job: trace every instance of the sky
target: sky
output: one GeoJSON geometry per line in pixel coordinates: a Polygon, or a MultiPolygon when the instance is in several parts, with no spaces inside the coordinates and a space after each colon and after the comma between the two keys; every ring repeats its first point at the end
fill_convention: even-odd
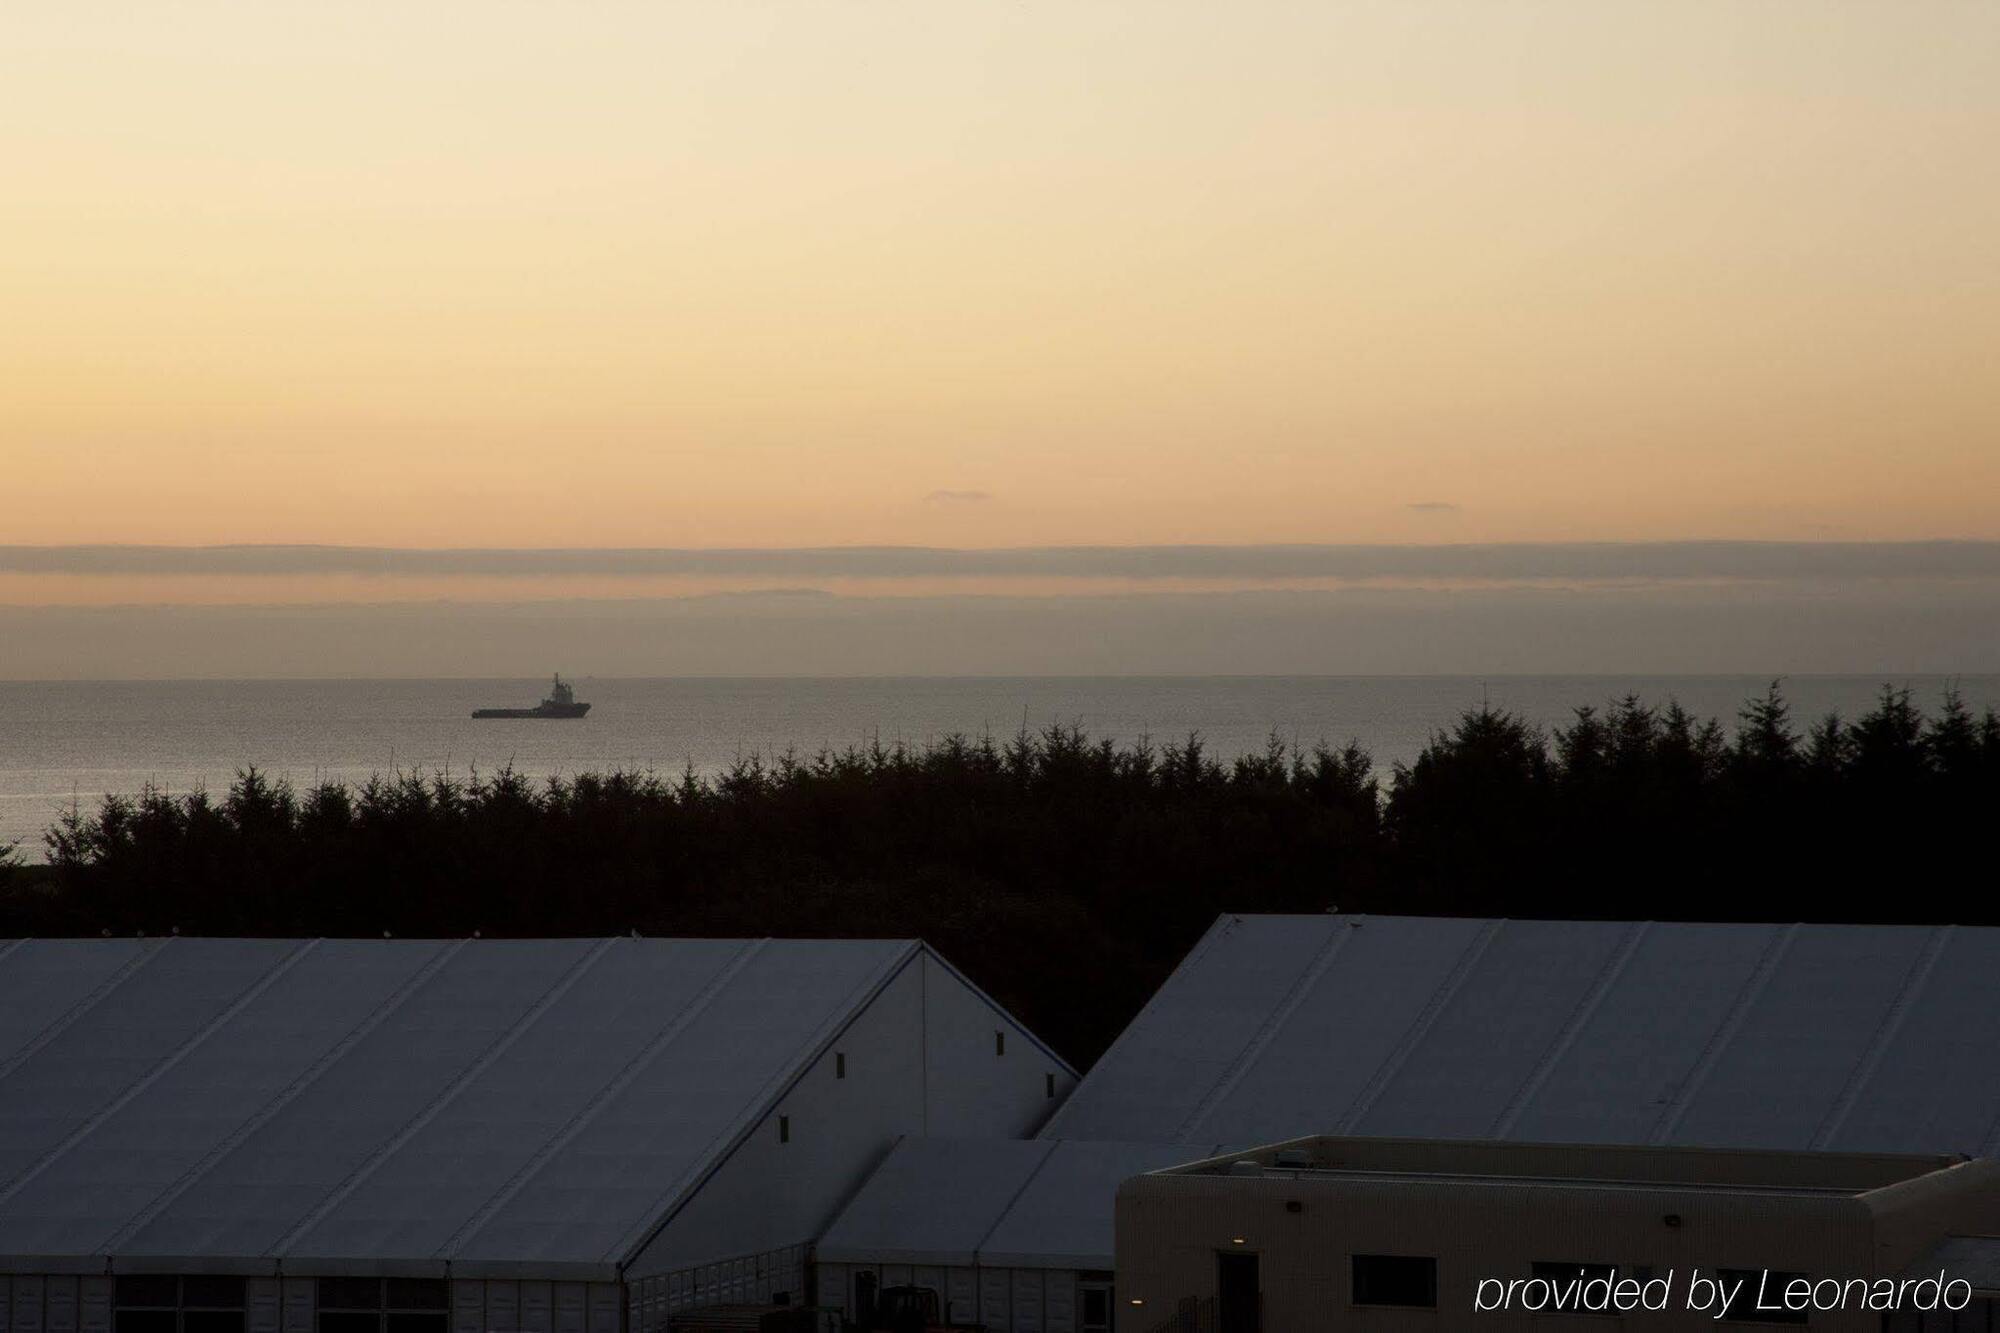
{"type": "MultiPolygon", "coordinates": [[[[410,549],[1202,546],[1752,542],[1845,543],[2000,540],[2000,395],[1991,388],[2000,317],[2000,8],[1986,0],[1714,0],[1608,5],[1599,0],[1005,0],[597,0],[593,3],[72,0],[0,10],[0,487],[0,547],[284,545],[410,549]]],[[[0,560],[0,602],[15,608],[684,597],[769,589],[762,577],[379,575],[370,571],[23,570],[0,560]]],[[[903,595],[1129,595],[1128,576],[900,582],[903,595]]],[[[1246,596],[1282,584],[1260,576],[1152,590],[1246,596]]],[[[804,585],[839,597],[886,591],[816,570],[804,585]]]]}

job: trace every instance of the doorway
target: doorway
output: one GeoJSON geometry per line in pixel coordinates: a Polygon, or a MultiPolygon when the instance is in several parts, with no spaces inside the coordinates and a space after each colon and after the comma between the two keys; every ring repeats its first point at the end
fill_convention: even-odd
{"type": "Polygon", "coordinates": [[[1087,1282],[1079,1285],[1079,1333],[1113,1333],[1113,1288],[1109,1282],[1087,1282]]]}
{"type": "Polygon", "coordinates": [[[870,1328],[874,1326],[878,1312],[877,1303],[878,1279],[874,1273],[866,1271],[854,1273],[854,1306],[856,1319],[862,1328],[870,1328]]]}
{"type": "Polygon", "coordinates": [[[1262,1333],[1259,1258],[1258,1254],[1239,1251],[1217,1252],[1217,1333],[1262,1333]]]}

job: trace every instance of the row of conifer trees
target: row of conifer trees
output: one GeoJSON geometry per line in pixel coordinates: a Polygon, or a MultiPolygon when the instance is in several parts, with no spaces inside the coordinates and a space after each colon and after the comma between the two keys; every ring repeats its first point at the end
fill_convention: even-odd
{"type": "Polygon", "coordinates": [[[1117,745],[1062,726],[1005,740],[957,737],[924,748],[874,746],[743,762],[715,776],[613,772],[538,782],[512,771],[458,778],[412,773],[298,790],[246,768],[223,794],[145,792],[70,811],[47,833],[48,866],[0,872],[0,934],[572,934],[922,936],[1078,1061],[1092,1059],[1218,913],[1352,911],[1682,919],[2000,922],[1991,889],[2000,803],[2000,719],[1947,696],[1930,712],[1892,688],[1863,717],[1796,724],[1776,686],[1727,725],[1626,697],[1548,734],[1491,707],[1469,711],[1410,763],[1383,774],[1358,746],[1294,749],[1275,739],[1259,754],[1219,760],[1200,743],[1117,745]]]}

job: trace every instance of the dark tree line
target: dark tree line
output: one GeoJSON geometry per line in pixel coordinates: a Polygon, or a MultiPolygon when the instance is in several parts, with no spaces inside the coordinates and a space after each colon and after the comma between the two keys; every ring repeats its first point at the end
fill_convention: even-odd
{"type": "Polygon", "coordinates": [[[1546,735],[1503,710],[1475,709],[1382,783],[1360,748],[1295,750],[1274,740],[1263,753],[1222,763],[1199,743],[1120,746],[1063,726],[1001,742],[958,737],[922,749],[873,747],[740,763],[715,778],[618,772],[538,782],[509,771],[463,779],[411,774],[298,790],[245,769],[222,797],[152,791],[69,812],[47,833],[48,867],[0,869],[0,934],[565,934],[923,936],[1077,1062],[1092,1060],[1219,912],[1357,911],[1614,918],[2000,922],[1990,887],[2000,795],[2000,717],[1976,717],[1952,695],[1930,716],[1893,688],[1862,718],[1795,725],[1776,687],[1744,707],[1733,730],[1628,696],[1546,735]]]}

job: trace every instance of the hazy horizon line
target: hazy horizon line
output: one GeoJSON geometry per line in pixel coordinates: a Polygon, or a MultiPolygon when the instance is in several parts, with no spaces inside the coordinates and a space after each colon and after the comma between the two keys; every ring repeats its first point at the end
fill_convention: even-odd
{"type": "Polygon", "coordinates": [[[1148,579],[1223,578],[1889,578],[2000,576],[2000,541],[1980,539],[1901,541],[1684,540],[1627,542],[1333,543],[975,546],[877,545],[778,547],[411,547],[276,543],[0,545],[0,573],[23,575],[170,575],[432,577],[814,576],[883,579],[1017,576],[1148,579]]]}

